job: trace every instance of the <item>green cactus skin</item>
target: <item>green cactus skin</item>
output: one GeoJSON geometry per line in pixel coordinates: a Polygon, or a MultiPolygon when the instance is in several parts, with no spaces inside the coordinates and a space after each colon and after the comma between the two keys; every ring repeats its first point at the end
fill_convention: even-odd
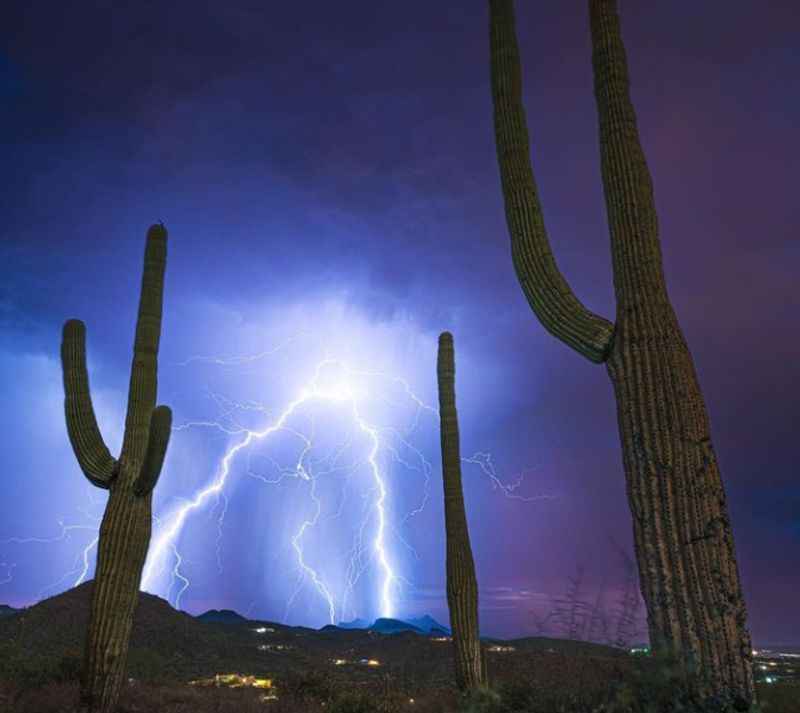
{"type": "Polygon", "coordinates": [[[521,69],[514,24],[513,0],[490,0],[491,73],[497,153],[514,264],[523,292],[543,327],[589,360],[605,364],[615,392],[628,499],[633,518],[634,542],[653,648],[682,661],[687,678],[699,698],[746,707],[754,698],[751,643],[725,495],[711,439],[708,415],[689,350],[668,297],[663,270],[652,182],[640,141],[629,89],[629,75],[615,0],[589,0],[595,95],[598,108],[602,175],[610,231],[616,305],[615,325],[587,310],[574,295],[553,260],[531,165],[529,139],[521,94],[521,69]]]}
{"type": "Polygon", "coordinates": [[[160,474],[171,431],[171,410],[165,406],[156,407],[157,377],[157,356],[161,326],[163,286],[166,257],[167,232],[163,225],[153,225],[148,229],[123,444],[119,460],[114,460],[104,443],[93,411],[86,365],[85,325],[77,320],[69,320],[64,325],[61,351],[65,393],[65,414],[69,438],[79,464],[88,480],[95,485],[110,491],[99,535],[98,552],[81,685],[81,705],[91,713],[109,713],[115,709],[124,680],[130,633],[143,568],[151,535],[151,494],[160,474]]]}
{"type": "Polygon", "coordinates": [[[455,363],[453,337],[449,332],[440,334],[437,365],[440,412],[440,434],[441,442],[447,551],[446,558],[447,582],[447,596],[453,641],[457,686],[463,690],[477,689],[485,683],[478,622],[478,588],[469,536],[462,486],[459,435],[455,396],[455,363]]]}

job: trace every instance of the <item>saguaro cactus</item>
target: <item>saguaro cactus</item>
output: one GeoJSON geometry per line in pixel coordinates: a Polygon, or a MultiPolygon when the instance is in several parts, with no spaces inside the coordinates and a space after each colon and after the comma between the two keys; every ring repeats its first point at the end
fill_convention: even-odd
{"type": "Polygon", "coordinates": [[[443,475],[446,540],[447,595],[454,650],[457,685],[465,691],[483,685],[483,674],[478,622],[478,588],[470,542],[462,488],[459,435],[455,397],[455,368],[453,336],[445,331],[439,338],[437,368],[440,410],[440,429],[443,475]]]}
{"type": "Polygon", "coordinates": [[[65,411],[68,434],[81,469],[91,483],[110,492],[99,534],[98,552],[81,685],[82,704],[92,712],[108,713],[115,708],[124,678],[133,613],[138,600],[139,584],[151,534],[151,494],[160,474],[171,430],[171,410],[165,406],[155,406],[157,387],[157,356],[161,327],[163,280],[166,262],[167,231],[161,224],[148,229],[123,444],[118,460],[112,457],[100,434],[91,400],[85,354],[85,325],[77,320],[69,320],[64,325],[61,351],[65,393],[65,411]]]}
{"type": "Polygon", "coordinates": [[[691,356],[668,297],[663,270],[651,179],[640,143],[634,110],[630,99],[628,71],[615,0],[589,0],[595,93],[598,110],[603,184],[610,228],[616,305],[615,324],[587,310],[575,296],[553,260],[529,157],[529,140],[521,97],[521,75],[512,0],[490,0],[491,71],[497,153],[514,264],[522,289],[537,317],[548,331],[593,362],[605,363],[615,392],[623,458],[641,588],[646,603],[651,643],[656,649],[677,655],[696,676],[689,677],[699,698],[744,706],[754,699],[751,646],[725,496],[711,440],[709,421],[691,356]]]}

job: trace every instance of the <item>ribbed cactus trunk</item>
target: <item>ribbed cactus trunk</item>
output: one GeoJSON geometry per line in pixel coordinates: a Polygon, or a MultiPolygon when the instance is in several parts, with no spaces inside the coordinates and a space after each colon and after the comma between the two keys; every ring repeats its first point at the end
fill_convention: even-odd
{"type": "Polygon", "coordinates": [[[459,435],[455,397],[455,364],[453,338],[449,332],[440,334],[437,367],[440,413],[440,431],[442,458],[446,536],[447,596],[455,659],[456,681],[459,689],[468,690],[480,687],[484,682],[478,622],[478,588],[470,542],[462,488],[459,435]]]}
{"type": "Polygon", "coordinates": [[[115,709],[124,680],[130,633],[151,532],[151,494],[161,470],[171,430],[171,411],[165,406],[156,406],[157,376],[157,356],[161,327],[163,282],[166,260],[167,230],[156,224],[148,230],[123,445],[119,459],[113,459],[103,441],[91,402],[85,352],[85,326],[79,320],[70,320],[64,326],[62,348],[66,420],[71,444],[84,474],[95,485],[110,491],[99,535],[98,552],[81,685],[81,704],[92,713],[109,713],[115,709]]]}
{"type": "Polygon", "coordinates": [[[529,141],[521,95],[520,59],[515,34],[512,0],[490,0],[492,80],[497,151],[514,263],[521,286],[535,314],[550,332],[593,362],[605,363],[615,391],[620,436],[642,593],[646,603],[651,642],[656,650],[679,656],[698,699],[747,706],[754,698],[751,645],[723,485],[711,441],[709,420],[692,359],[668,297],[663,271],[651,178],[640,143],[634,110],[629,97],[628,69],[614,0],[589,0],[596,100],[599,114],[602,175],[611,236],[616,306],[615,325],[592,313],[580,303],[557,268],[549,244],[529,157],[529,141]]]}

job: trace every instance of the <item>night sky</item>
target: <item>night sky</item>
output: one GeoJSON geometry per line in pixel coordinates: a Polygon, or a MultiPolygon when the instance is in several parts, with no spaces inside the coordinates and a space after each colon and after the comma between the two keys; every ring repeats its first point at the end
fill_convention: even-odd
{"type": "MultiPolygon", "coordinates": [[[[528,307],[513,273],[495,156],[489,83],[488,12],[484,2],[376,1],[69,3],[13,0],[0,11],[0,139],[5,181],[0,196],[0,444],[3,491],[0,501],[0,601],[19,607],[72,586],[83,574],[82,551],[95,537],[105,495],[84,480],[67,441],[58,353],[62,321],[75,316],[87,322],[90,376],[101,429],[115,454],[121,440],[145,230],[162,219],[170,231],[158,398],[173,407],[176,427],[153,505],[162,522],[216,476],[225,450],[276,419],[326,356],[376,376],[347,378],[363,400],[363,414],[397,449],[379,453],[387,488],[387,549],[399,578],[391,592],[396,616],[431,614],[446,622],[441,477],[437,418],[414,407],[398,376],[427,404],[435,404],[435,339],[444,328],[455,333],[462,454],[491,453],[500,480],[520,486],[503,492],[477,465],[464,463],[465,492],[481,593],[481,626],[486,634],[524,635],[580,566],[589,592],[604,590],[612,607],[626,576],[619,549],[631,551],[631,532],[611,385],[605,373],[545,333],[528,307]],[[432,464],[429,499],[424,508],[425,482],[420,454],[432,464]]],[[[800,77],[796,1],[633,2],[621,1],[621,12],[642,139],[653,175],[668,287],[698,368],[729,503],[755,644],[800,642],[800,448],[800,358],[798,273],[800,77]]],[[[288,431],[233,460],[223,499],[211,498],[189,516],[164,561],[192,583],[160,574],[149,589],[192,612],[225,606],[260,617],[318,626],[328,623],[323,597],[297,563],[291,536],[313,513],[308,480],[287,472],[313,428],[320,519],[302,536],[306,560],[341,597],[354,534],[363,523],[371,543],[376,497],[362,458],[368,445],[339,403],[301,408],[288,431]],[[343,443],[353,468],[325,471],[343,443]]],[[[517,2],[526,102],[536,172],[555,256],[577,294],[590,309],[613,319],[611,264],[600,177],[586,2],[517,2]]],[[[337,599],[336,618],[379,616],[379,569],[368,548],[347,605],[337,599]]]]}

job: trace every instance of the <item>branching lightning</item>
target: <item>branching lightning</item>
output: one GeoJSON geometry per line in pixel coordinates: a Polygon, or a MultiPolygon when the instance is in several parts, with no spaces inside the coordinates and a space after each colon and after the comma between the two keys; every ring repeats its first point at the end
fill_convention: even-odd
{"type": "MultiPolygon", "coordinates": [[[[367,421],[358,410],[359,396],[348,379],[354,375],[340,362],[327,358],[318,363],[311,379],[296,398],[289,403],[274,421],[260,430],[251,430],[239,425],[233,428],[214,422],[195,422],[178,426],[176,430],[193,426],[206,426],[217,427],[229,434],[243,433],[244,437],[229,448],[222,457],[219,469],[212,482],[166,516],[153,539],[142,579],[142,589],[150,590],[156,587],[159,574],[164,571],[165,554],[169,551],[175,551],[176,542],[187,519],[192,512],[201,508],[212,499],[222,497],[237,455],[257,441],[263,440],[282,430],[298,437],[303,445],[292,476],[308,482],[310,496],[315,505],[315,516],[303,521],[291,540],[300,571],[310,579],[326,603],[331,624],[336,622],[336,607],[331,591],[305,557],[302,541],[306,531],[316,525],[321,512],[321,504],[316,493],[317,476],[310,473],[305,461],[313,445],[312,439],[291,428],[288,422],[304,407],[319,402],[333,402],[348,407],[354,423],[367,438],[370,445],[366,458],[377,495],[373,505],[377,523],[372,543],[373,552],[382,573],[380,600],[381,616],[392,616],[394,609],[392,591],[399,579],[394,570],[386,546],[387,514],[386,510],[388,493],[385,477],[378,460],[381,438],[379,429],[367,421]],[[325,384],[326,369],[343,375],[329,384],[325,384]]],[[[177,563],[171,572],[176,576],[180,575],[177,563]]],[[[291,475],[283,470],[278,479],[291,475]]],[[[362,569],[355,567],[354,580],[362,569]]],[[[224,507],[219,522],[224,518],[224,507]]],[[[179,595],[175,603],[179,606],[179,595]]]]}
{"type": "MultiPolygon", "coordinates": [[[[37,594],[37,600],[43,599],[47,593],[57,591],[64,583],[69,582],[71,587],[77,586],[85,580],[91,566],[91,554],[98,542],[97,532],[99,525],[99,520],[91,524],[65,524],[62,519],[57,522],[60,532],[52,537],[10,537],[0,541],[0,545],[52,544],[69,541],[73,532],[80,531],[88,531],[94,535],[76,556],[70,569],[55,581],[41,589],[37,594]]],[[[0,568],[6,568],[6,577],[0,580],[0,584],[6,584],[12,581],[13,573],[16,563],[0,564],[0,568]]],[[[83,512],[89,519],[93,519],[87,510],[83,512]]]]}
{"type": "MultiPolygon", "coordinates": [[[[168,507],[155,518],[154,531],[142,578],[141,589],[165,595],[177,608],[192,582],[182,569],[187,560],[180,552],[180,537],[189,518],[203,510],[216,513],[218,570],[222,572],[222,540],[228,501],[226,490],[235,475],[242,475],[272,486],[294,478],[308,497],[309,509],[289,538],[297,573],[297,582],[286,603],[285,619],[306,583],[324,606],[325,618],[334,624],[351,610],[349,602],[365,572],[372,570],[377,582],[374,598],[380,616],[393,617],[397,609],[396,598],[400,585],[410,583],[397,569],[398,556],[390,543],[397,542],[419,559],[413,547],[404,538],[400,529],[426,509],[434,467],[421,449],[410,441],[421,427],[423,417],[430,417],[431,427],[438,426],[438,409],[424,402],[403,378],[385,373],[355,370],[339,360],[326,356],[317,363],[304,387],[276,413],[257,401],[238,402],[215,392],[207,393],[219,412],[215,418],[187,420],[173,428],[174,436],[188,430],[213,429],[222,433],[228,442],[211,479],[201,488],[168,507]],[[308,537],[324,520],[320,482],[342,472],[345,478],[339,502],[330,518],[340,517],[346,502],[351,502],[351,480],[362,471],[366,477],[358,480],[363,505],[350,550],[340,565],[345,587],[338,596],[307,552],[308,537]],[[352,424],[350,435],[328,455],[315,458],[314,416],[324,406],[352,424]],[[257,444],[268,444],[277,433],[298,443],[298,455],[290,466],[281,465],[275,457],[258,453],[266,461],[275,475],[269,476],[251,467],[251,451],[257,444]],[[392,466],[422,478],[418,502],[404,513],[398,512],[390,486],[392,466]],[[362,406],[369,402],[386,404],[394,411],[412,406],[411,420],[402,427],[382,425],[372,421],[362,406]],[[244,415],[264,417],[266,424],[256,429],[239,422],[244,415]],[[348,463],[346,454],[354,452],[362,454],[348,463]]],[[[59,522],[60,533],[51,538],[9,538],[0,544],[52,543],[66,540],[76,530],[90,531],[94,537],[82,547],[68,573],[40,592],[40,596],[68,583],[75,586],[88,578],[97,541],[98,520],[87,511],[83,513],[93,524],[69,525],[59,522]]],[[[500,479],[490,453],[478,452],[462,461],[476,466],[505,497],[527,501],[549,496],[528,497],[518,493],[522,478],[506,483],[500,479]]],[[[276,353],[300,338],[296,336],[278,346],[254,355],[229,358],[191,356],[179,366],[197,363],[225,367],[251,365],[276,353]]],[[[0,585],[12,580],[14,565],[0,562],[0,585]]]]}

